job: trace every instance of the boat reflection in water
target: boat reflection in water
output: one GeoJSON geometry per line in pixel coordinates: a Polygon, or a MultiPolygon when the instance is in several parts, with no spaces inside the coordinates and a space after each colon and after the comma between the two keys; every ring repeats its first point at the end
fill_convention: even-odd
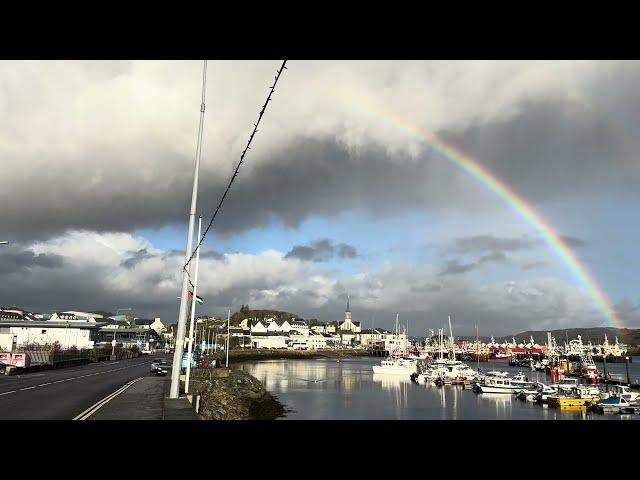
{"type": "Polygon", "coordinates": [[[394,395],[396,407],[401,408],[406,406],[407,404],[408,389],[414,386],[408,376],[392,375],[374,373],[372,377],[374,383],[379,383],[383,390],[390,392],[394,395]]]}

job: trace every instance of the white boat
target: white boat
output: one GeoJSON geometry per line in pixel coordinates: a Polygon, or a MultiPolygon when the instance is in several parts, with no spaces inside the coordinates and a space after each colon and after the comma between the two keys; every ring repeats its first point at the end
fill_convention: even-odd
{"type": "Polygon", "coordinates": [[[614,385],[612,386],[608,386],[608,392],[601,392],[601,398],[604,399],[617,396],[623,398],[632,405],[640,404],[640,392],[636,392],[631,390],[629,386],[621,385],[614,385]]]}
{"type": "Polygon", "coordinates": [[[523,400],[534,402],[540,398],[540,403],[544,403],[546,400],[546,396],[551,395],[557,393],[557,389],[552,386],[548,386],[541,382],[536,382],[534,387],[521,390],[516,394],[516,398],[523,400]]]}
{"type": "Polygon", "coordinates": [[[540,384],[544,386],[541,391],[534,395],[534,401],[541,404],[544,404],[548,402],[548,397],[550,396],[557,395],[558,391],[557,385],[548,385],[540,384]]]}
{"type": "Polygon", "coordinates": [[[398,359],[389,358],[381,361],[380,365],[375,365],[372,367],[375,374],[381,374],[404,375],[408,378],[412,374],[417,372],[417,365],[415,361],[409,359],[397,358],[398,359]]]}
{"type": "Polygon", "coordinates": [[[521,372],[517,373],[519,374],[511,378],[511,384],[516,385],[514,386],[519,386],[523,389],[527,389],[534,388],[535,386],[535,382],[531,381],[521,372]]]}
{"type": "Polygon", "coordinates": [[[579,384],[577,378],[564,378],[554,385],[558,388],[558,392],[562,394],[570,394],[573,388],[577,387],[579,384]]]}
{"type": "Polygon", "coordinates": [[[507,378],[492,376],[488,376],[476,385],[476,390],[480,393],[497,393],[512,394],[522,390],[522,385],[515,385],[511,383],[511,379],[507,378]]]}
{"type": "Polygon", "coordinates": [[[633,413],[635,410],[632,404],[631,404],[624,398],[620,396],[612,396],[608,398],[597,403],[590,408],[601,413],[633,413]]]}

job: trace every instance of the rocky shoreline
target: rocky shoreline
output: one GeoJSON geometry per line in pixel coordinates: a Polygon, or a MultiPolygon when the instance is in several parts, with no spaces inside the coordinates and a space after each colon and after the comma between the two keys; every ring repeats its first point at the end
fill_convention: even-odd
{"type": "Polygon", "coordinates": [[[203,420],[272,420],[285,416],[287,411],[274,395],[267,391],[260,381],[242,370],[216,369],[202,369],[192,380],[192,392],[201,396],[199,414],[203,420]]]}

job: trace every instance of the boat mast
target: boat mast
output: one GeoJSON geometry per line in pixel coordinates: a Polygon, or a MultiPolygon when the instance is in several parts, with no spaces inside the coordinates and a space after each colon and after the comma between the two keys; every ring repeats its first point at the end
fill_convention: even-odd
{"type": "Polygon", "coordinates": [[[455,361],[454,341],[453,335],[452,332],[451,322],[450,315],[448,317],[449,326],[450,330],[451,346],[452,356],[455,361]]]}
{"type": "Polygon", "coordinates": [[[476,323],[476,351],[477,367],[478,372],[479,370],[479,341],[478,330],[478,326],[476,323]]]}

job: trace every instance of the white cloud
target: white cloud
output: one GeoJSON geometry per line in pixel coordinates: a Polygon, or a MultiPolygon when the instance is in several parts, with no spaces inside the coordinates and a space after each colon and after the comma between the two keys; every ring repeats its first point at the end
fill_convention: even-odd
{"type": "MultiPolygon", "coordinates": [[[[464,275],[443,278],[436,267],[387,262],[376,270],[349,275],[340,275],[320,269],[312,263],[286,257],[284,252],[266,250],[257,254],[235,253],[218,257],[202,255],[200,266],[199,294],[205,298],[204,312],[220,313],[230,307],[234,311],[246,302],[255,308],[269,308],[291,311],[307,318],[317,317],[327,321],[340,317],[346,295],[351,295],[353,314],[367,325],[375,314],[377,325],[389,325],[397,312],[403,320],[410,320],[414,333],[442,325],[450,313],[458,329],[469,330],[478,322],[483,331],[499,334],[515,333],[526,329],[601,324],[601,319],[588,296],[580,290],[553,278],[542,278],[529,281],[491,284],[478,287],[471,284],[464,275]]],[[[152,248],[145,239],[124,234],[100,234],[85,231],[70,233],[33,246],[33,252],[62,257],[63,263],[55,267],[16,271],[5,275],[10,288],[3,289],[1,303],[19,303],[39,309],[74,308],[92,308],[107,309],[131,305],[139,316],[159,314],[172,319],[177,311],[182,255],[177,252],[165,252],[152,248]],[[41,297],[32,294],[35,290],[45,292],[41,297]],[[135,259],[127,268],[125,261],[135,259]]]]}

